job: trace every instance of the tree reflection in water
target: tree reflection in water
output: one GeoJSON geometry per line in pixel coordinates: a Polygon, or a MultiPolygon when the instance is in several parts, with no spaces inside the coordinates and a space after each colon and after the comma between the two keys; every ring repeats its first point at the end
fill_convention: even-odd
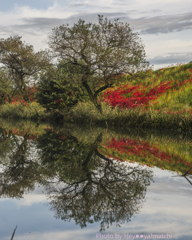
{"type": "Polygon", "coordinates": [[[98,146],[101,142],[102,138],[102,134],[98,135],[93,143],[86,144],[78,141],[76,138],[66,135],[64,143],[55,139],[61,139],[61,136],[55,136],[53,132],[40,140],[41,149],[43,149],[41,158],[48,168],[54,169],[55,173],[55,180],[53,181],[44,183],[47,192],[50,196],[51,209],[55,212],[56,217],[66,221],[75,220],[76,224],[80,224],[81,228],[86,227],[88,223],[101,222],[101,231],[113,224],[119,225],[130,221],[133,214],[139,212],[145,197],[147,187],[152,179],[152,171],[138,166],[132,167],[125,163],[118,161],[114,161],[99,153],[98,146]],[[44,145],[48,138],[50,140],[48,145],[44,145]]]}
{"type": "Polygon", "coordinates": [[[21,198],[26,190],[34,190],[35,186],[34,184],[38,178],[37,174],[38,174],[37,162],[33,159],[29,159],[29,154],[28,148],[29,150],[31,144],[27,141],[29,136],[30,135],[26,133],[23,138],[14,135],[12,131],[8,131],[8,134],[6,134],[6,130],[0,129],[0,150],[1,148],[0,162],[4,170],[0,174],[0,193],[1,197],[5,196],[17,198],[21,198]],[[6,147],[3,146],[6,142],[6,147]]]}
{"type": "Polygon", "coordinates": [[[32,144],[33,148],[37,150],[38,155],[32,157],[29,150],[31,142],[27,140],[29,135],[26,133],[24,137],[20,139],[11,132],[7,135],[1,135],[0,144],[6,141],[7,147],[1,155],[1,166],[3,163],[3,170],[0,174],[0,192],[1,196],[15,197],[20,198],[26,191],[34,189],[36,183],[43,184],[50,199],[51,208],[55,213],[55,217],[68,221],[73,220],[83,228],[89,223],[100,222],[101,232],[113,224],[119,225],[130,221],[133,214],[138,213],[145,198],[147,187],[152,179],[152,171],[147,168],[139,166],[135,167],[123,162],[111,160],[99,152],[98,147],[102,140],[102,133],[98,135],[92,143],[80,141],[69,133],[63,134],[47,130],[46,134],[43,134],[36,142],[32,144]]]}

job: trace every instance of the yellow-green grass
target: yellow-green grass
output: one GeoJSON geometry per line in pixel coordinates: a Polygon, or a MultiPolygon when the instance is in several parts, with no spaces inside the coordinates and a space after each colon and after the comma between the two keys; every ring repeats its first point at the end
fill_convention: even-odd
{"type": "MultiPolygon", "coordinates": [[[[83,123],[93,125],[95,124],[100,126],[113,127],[122,127],[126,130],[132,127],[144,128],[161,129],[177,129],[179,132],[183,130],[192,130],[192,116],[189,112],[185,112],[179,113],[179,112],[172,114],[167,114],[166,112],[162,111],[159,112],[151,108],[151,109],[145,111],[140,109],[132,109],[122,110],[117,107],[113,109],[108,105],[102,102],[103,113],[101,116],[93,104],[89,102],[86,103],[80,103],[73,108],[72,116],[71,120],[77,123],[83,123]]],[[[64,119],[64,120],[68,121],[71,119],[64,119]]]]}
{"type": "Polygon", "coordinates": [[[10,103],[6,103],[0,106],[0,117],[5,118],[10,118],[32,119],[36,119],[34,120],[40,119],[44,119],[48,118],[50,114],[47,113],[45,108],[44,108],[39,104],[35,102],[31,102],[33,103],[28,103],[28,105],[27,106],[22,103],[14,104],[10,103]]]}
{"type": "Polygon", "coordinates": [[[124,83],[129,83],[131,80],[131,84],[134,85],[141,83],[146,86],[151,85],[153,86],[162,82],[167,81],[171,81],[173,80],[175,82],[179,81],[180,82],[184,80],[189,78],[192,73],[190,70],[192,70],[192,63],[188,64],[181,65],[183,64],[181,64],[177,66],[164,68],[165,69],[159,69],[154,71],[152,70],[147,71],[144,73],[143,74],[139,73],[135,74],[133,78],[129,75],[126,76],[126,82],[124,83]]]}
{"type": "Polygon", "coordinates": [[[29,139],[36,139],[40,136],[46,132],[46,129],[51,129],[50,124],[46,123],[43,123],[37,124],[33,121],[21,119],[13,119],[11,118],[8,120],[4,118],[0,118],[0,130],[5,132],[8,136],[9,132],[11,132],[16,135],[23,136],[26,134],[30,135],[29,136],[29,139]]]}

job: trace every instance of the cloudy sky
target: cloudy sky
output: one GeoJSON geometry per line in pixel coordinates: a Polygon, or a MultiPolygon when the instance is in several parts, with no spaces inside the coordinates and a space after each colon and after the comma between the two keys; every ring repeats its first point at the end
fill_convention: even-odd
{"type": "Polygon", "coordinates": [[[9,0],[7,1],[2,1],[0,5],[0,30],[1,38],[6,38],[10,36],[17,35],[22,36],[24,40],[34,46],[36,51],[47,48],[45,42],[46,36],[50,33],[52,28],[59,26],[65,23],[72,25],[77,22],[80,17],[88,22],[92,22],[97,23],[98,18],[98,14],[103,15],[111,20],[118,18],[122,21],[126,21],[135,32],[139,32],[141,38],[145,46],[147,59],[155,69],[181,63],[187,63],[192,60],[192,0],[99,0],[95,1],[87,0],[9,0]]]}

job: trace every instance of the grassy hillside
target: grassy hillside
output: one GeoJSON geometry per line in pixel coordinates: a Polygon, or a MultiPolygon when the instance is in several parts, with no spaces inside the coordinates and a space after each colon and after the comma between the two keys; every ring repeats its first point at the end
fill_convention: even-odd
{"type": "Polygon", "coordinates": [[[107,103],[112,107],[116,107],[117,106],[123,110],[133,109],[138,108],[144,111],[149,110],[163,111],[167,113],[177,113],[177,111],[181,111],[180,113],[187,111],[191,112],[192,108],[192,99],[191,95],[192,91],[192,64],[188,64],[175,67],[161,69],[154,71],[148,71],[145,77],[141,78],[139,73],[133,78],[127,76],[125,81],[129,83],[124,84],[105,91],[101,96],[100,101],[103,101],[107,103]]]}
{"type": "Polygon", "coordinates": [[[102,103],[104,111],[103,116],[99,115],[91,103],[80,104],[73,109],[74,119],[82,122],[87,121],[102,125],[106,124],[110,125],[128,127],[165,128],[178,128],[178,130],[191,129],[192,125],[192,64],[187,64],[153,71],[149,71],[145,74],[141,73],[136,74],[133,79],[131,76],[124,76],[124,84],[119,85],[104,91],[100,97],[99,101],[102,103]]]}

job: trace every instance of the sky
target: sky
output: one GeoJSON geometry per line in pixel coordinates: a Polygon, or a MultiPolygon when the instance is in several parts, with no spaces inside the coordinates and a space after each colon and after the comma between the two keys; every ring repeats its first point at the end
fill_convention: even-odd
{"type": "Polygon", "coordinates": [[[96,0],[98,1],[85,0],[11,0],[6,1],[2,1],[0,5],[0,38],[7,38],[11,36],[17,35],[21,36],[24,41],[34,46],[35,51],[43,50],[47,48],[46,39],[51,32],[53,28],[67,23],[71,26],[81,18],[87,22],[98,23],[98,14],[108,18],[110,21],[119,18],[119,22],[125,22],[129,23],[134,32],[138,32],[141,39],[145,46],[146,58],[155,69],[161,68],[182,63],[187,63],[192,61],[192,0],[96,0]]]}

